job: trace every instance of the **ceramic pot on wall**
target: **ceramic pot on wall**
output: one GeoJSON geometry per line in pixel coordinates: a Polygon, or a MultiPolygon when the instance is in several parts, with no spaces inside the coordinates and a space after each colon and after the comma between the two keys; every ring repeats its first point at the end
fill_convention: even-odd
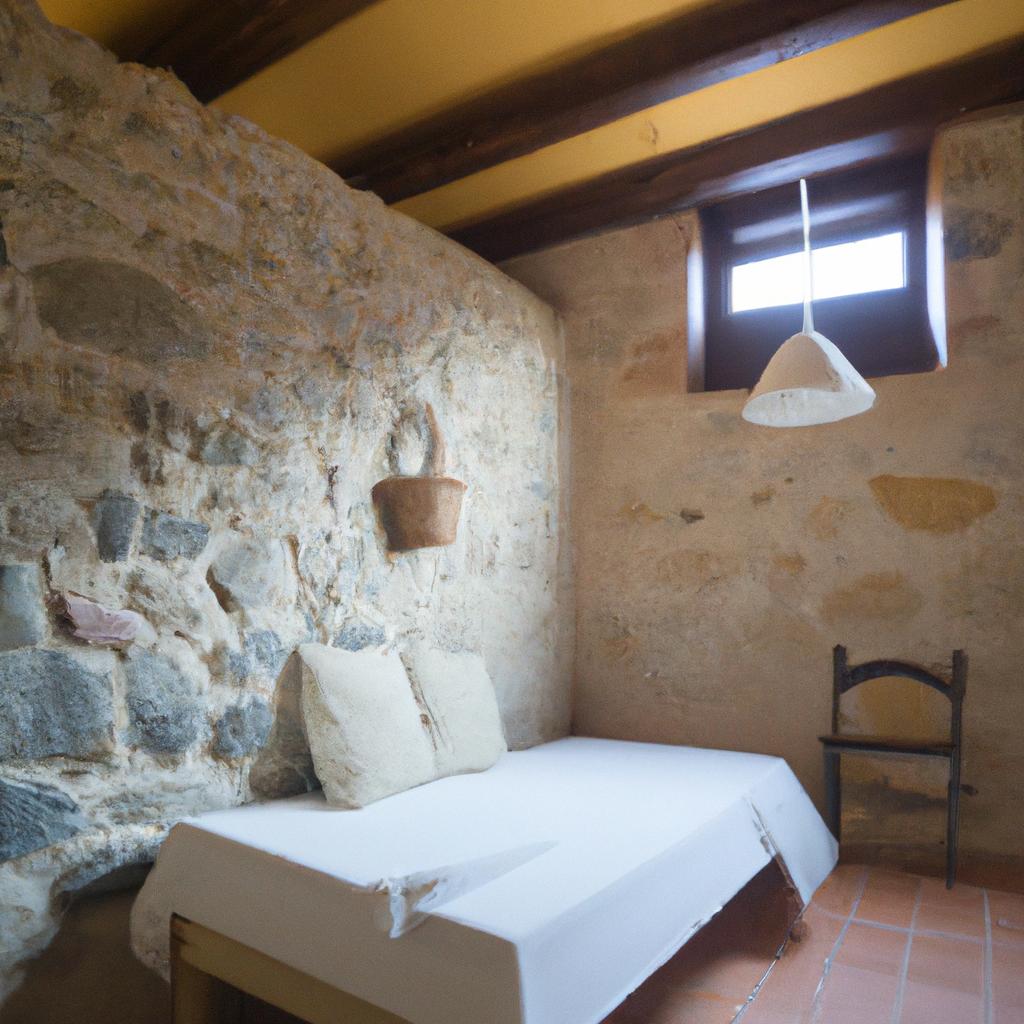
{"type": "Polygon", "coordinates": [[[394,475],[379,481],[373,488],[371,494],[391,551],[402,551],[449,545],[455,542],[463,495],[467,486],[463,482],[444,475],[446,448],[431,405],[427,403],[424,410],[424,420],[427,448],[420,474],[415,476],[394,475]]]}

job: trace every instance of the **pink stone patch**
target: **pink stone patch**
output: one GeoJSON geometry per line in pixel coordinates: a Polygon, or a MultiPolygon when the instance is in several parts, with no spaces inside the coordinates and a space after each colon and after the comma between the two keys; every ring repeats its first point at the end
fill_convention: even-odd
{"type": "Polygon", "coordinates": [[[80,595],[68,593],[61,596],[64,603],[63,613],[70,623],[75,637],[94,644],[126,644],[135,640],[145,623],[142,616],[130,610],[111,610],[80,595]]]}

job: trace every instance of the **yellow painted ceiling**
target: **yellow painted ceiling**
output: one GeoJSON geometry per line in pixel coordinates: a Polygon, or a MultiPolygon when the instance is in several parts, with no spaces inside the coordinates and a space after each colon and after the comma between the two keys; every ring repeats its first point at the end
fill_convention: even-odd
{"type": "MultiPolygon", "coordinates": [[[[566,61],[711,0],[378,0],[220,97],[215,105],[255,121],[267,130],[326,162],[491,89],[566,61]]],[[[155,39],[154,22],[164,29],[196,5],[197,0],[42,0],[41,5],[50,20],[83,32],[122,55],[131,51],[127,41],[155,39]]]]}
{"type": "Polygon", "coordinates": [[[52,22],[71,28],[94,39],[121,56],[139,52],[180,21],[189,9],[196,6],[196,0],[39,0],[42,10],[52,22]]]}
{"type": "MultiPolygon", "coordinates": [[[[215,105],[249,119],[328,162],[493,88],[570,60],[637,30],[714,0],[379,0],[225,94],[215,105]]],[[[397,207],[440,229],[452,229],[631,163],[752,127],[963,56],[998,41],[1024,34],[1024,0],[961,0],[957,2],[651,108],[403,201],[397,207]]],[[[80,30],[122,54],[138,50],[183,17],[198,0],[40,0],[50,19],[80,30]]]]}
{"type": "Polygon", "coordinates": [[[913,73],[951,61],[1009,37],[1024,34],[1024,0],[964,0],[659,105],[395,204],[399,209],[439,229],[452,229],[567,186],[648,158],[744,130],[808,108],[844,98],[913,73]]]}
{"type": "Polygon", "coordinates": [[[248,118],[258,111],[261,126],[326,162],[495,87],[558,64],[687,9],[699,7],[709,0],[380,0],[219,98],[215,105],[248,118]]]}

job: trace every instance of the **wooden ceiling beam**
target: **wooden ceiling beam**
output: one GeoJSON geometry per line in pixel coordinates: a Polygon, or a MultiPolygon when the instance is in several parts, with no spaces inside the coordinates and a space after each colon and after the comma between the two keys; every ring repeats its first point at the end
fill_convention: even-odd
{"type": "Polygon", "coordinates": [[[152,66],[171,68],[199,100],[208,102],[367,6],[375,0],[202,0],[167,34],[141,52],[127,58],[152,66]]]}
{"type": "Polygon", "coordinates": [[[576,185],[450,233],[455,240],[494,262],[613,227],[647,220],[670,212],[788,182],[799,178],[927,148],[938,126],[969,111],[1024,97],[1024,36],[1020,36],[960,60],[727,137],[646,160],[576,185]]]}
{"type": "Polygon", "coordinates": [[[350,185],[374,191],[388,203],[418,194],[652,106],[946,4],[952,0],[717,0],[556,68],[510,84],[383,139],[331,164],[350,185]]]}

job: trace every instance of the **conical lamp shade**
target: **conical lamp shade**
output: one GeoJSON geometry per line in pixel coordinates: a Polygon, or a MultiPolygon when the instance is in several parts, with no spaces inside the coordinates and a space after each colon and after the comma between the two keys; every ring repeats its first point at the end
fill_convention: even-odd
{"type": "Polygon", "coordinates": [[[813,331],[794,334],[775,352],[742,411],[743,418],[758,425],[780,427],[808,426],[832,422],[867,411],[875,403],[875,392],[835,345],[820,333],[813,331]]]}
{"type": "Polygon", "coordinates": [[[801,178],[800,185],[804,243],[804,314],[802,331],[790,337],[773,355],[742,411],[743,419],[758,425],[776,427],[797,427],[830,423],[867,411],[874,403],[876,394],[860,374],[832,342],[814,329],[812,303],[814,289],[809,206],[806,181],[801,178]]]}

